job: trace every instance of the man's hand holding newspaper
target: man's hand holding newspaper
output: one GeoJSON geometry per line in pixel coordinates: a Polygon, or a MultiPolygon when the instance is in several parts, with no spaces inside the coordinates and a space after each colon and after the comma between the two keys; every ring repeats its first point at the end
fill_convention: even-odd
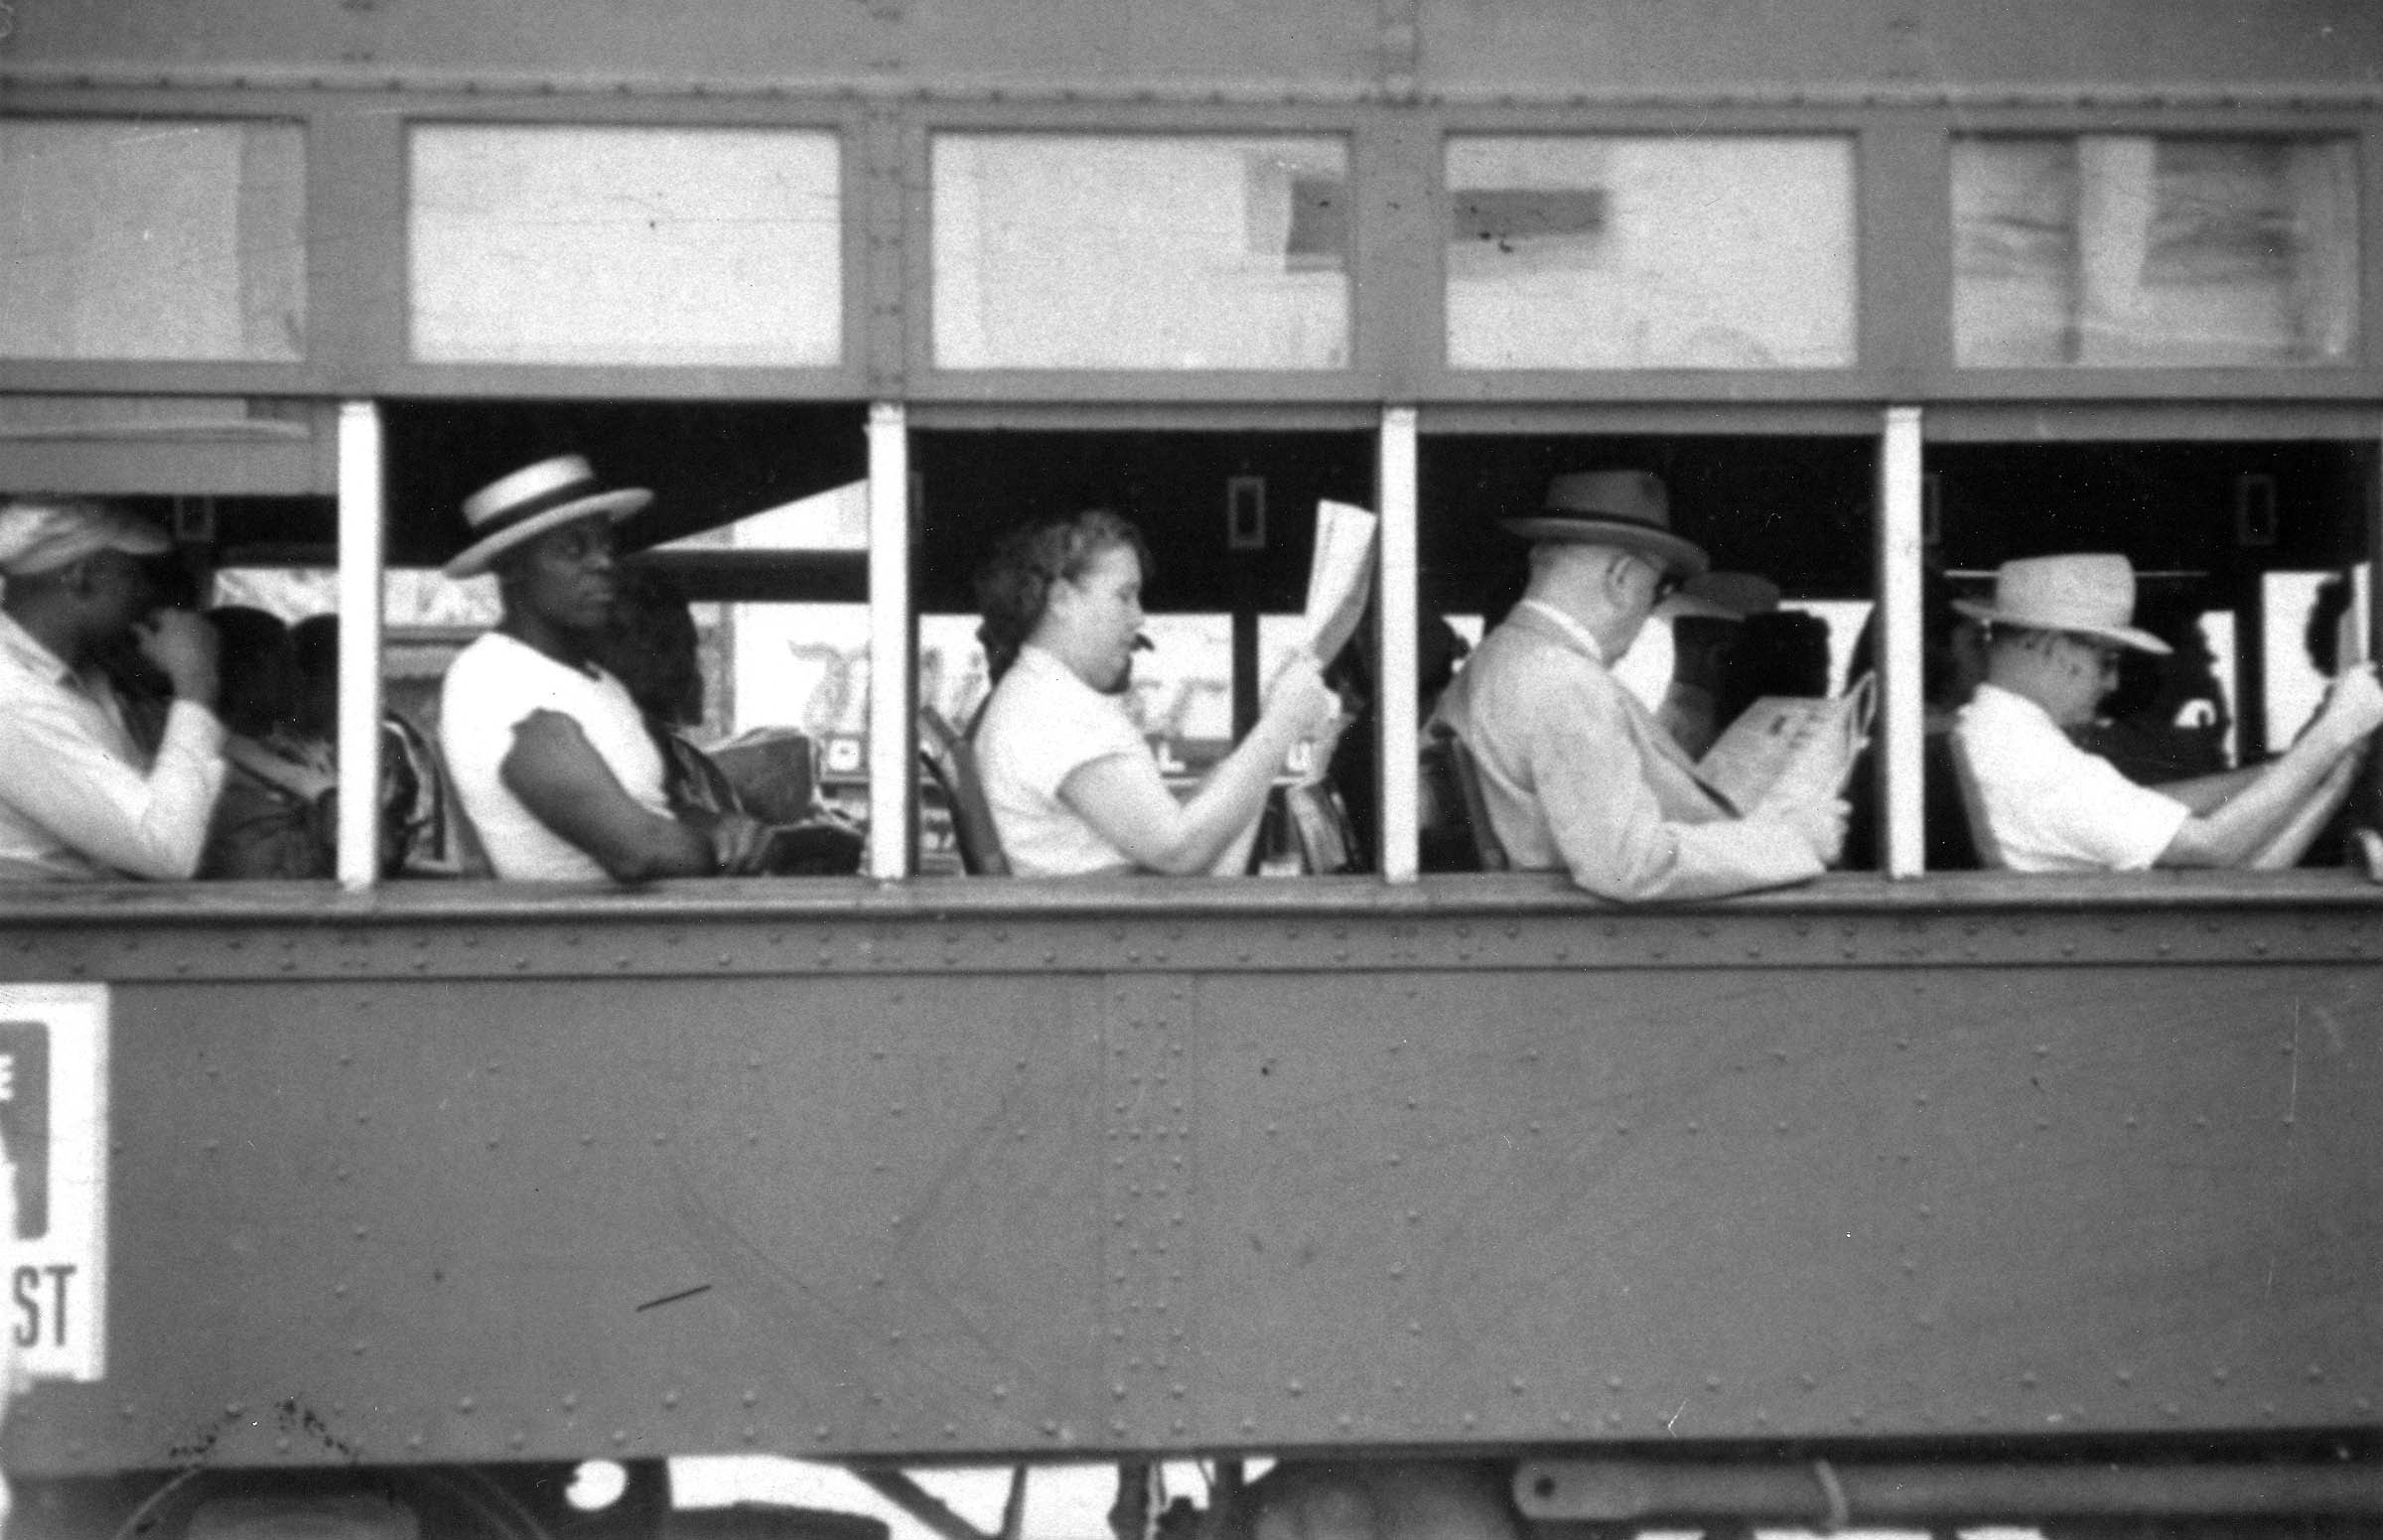
{"type": "Polygon", "coordinates": [[[1744,813],[1786,822],[1804,836],[1825,863],[1834,861],[1842,850],[1849,810],[1842,794],[1854,765],[1869,742],[1876,709],[1876,680],[1872,675],[1841,698],[1764,697],[1730,725],[1697,768],[1705,779],[1744,813]]]}

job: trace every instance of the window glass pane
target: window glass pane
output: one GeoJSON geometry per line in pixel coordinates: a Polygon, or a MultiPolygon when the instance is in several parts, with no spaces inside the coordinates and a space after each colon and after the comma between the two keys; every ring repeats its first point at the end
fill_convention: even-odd
{"type": "Polygon", "coordinates": [[[2358,239],[2355,153],[2348,139],[2303,141],[2097,134],[2073,137],[1967,138],[1954,142],[1952,160],[1956,362],[1973,366],[2323,364],[2349,361],[2356,342],[2358,239]]]}
{"type": "Polygon", "coordinates": [[[413,355],[430,361],[825,366],[841,357],[842,256],[837,139],[832,133],[635,128],[437,126],[415,129],[410,140],[409,275],[413,355]]]}
{"type": "Polygon", "coordinates": [[[1347,149],[1337,138],[940,136],[932,146],[934,361],[944,368],[1021,367],[1192,369],[1340,368],[1349,362],[1347,149]]]}
{"type": "Polygon", "coordinates": [[[1856,312],[1853,145],[1839,137],[1464,137],[1450,140],[1446,161],[1449,209],[1447,336],[1450,363],[1458,368],[1752,368],[1844,366],[1856,359],[1856,312]]]}
{"type": "Polygon", "coordinates": [[[0,272],[6,275],[6,303],[0,306],[0,355],[22,358],[294,360],[304,352],[303,136],[296,124],[16,119],[0,121],[0,272]]]}

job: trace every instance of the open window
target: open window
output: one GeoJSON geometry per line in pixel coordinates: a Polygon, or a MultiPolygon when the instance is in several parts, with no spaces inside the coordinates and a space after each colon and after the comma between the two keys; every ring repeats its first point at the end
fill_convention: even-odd
{"type": "MultiPolygon", "coordinates": [[[[1425,435],[1420,453],[1419,619],[1427,636],[1440,620],[1466,643],[1475,642],[1523,595],[1528,544],[1501,528],[1501,521],[1537,512],[1555,476],[1575,471],[1623,468],[1653,471],[1667,486],[1674,530],[1706,549],[1717,572],[1756,575],[1775,587],[1776,599],[1742,623],[1654,616],[1613,671],[1699,757],[1731,721],[1759,697],[1839,695],[1852,674],[1869,666],[1865,636],[1874,604],[1874,533],[1879,452],[1876,439],[1838,436],[1440,432],[1425,435]]],[[[1425,717],[1445,677],[1425,666],[1418,681],[1425,717]]],[[[1849,794],[1864,795],[1867,781],[1858,777],[1849,794]]],[[[1428,666],[1433,648],[1418,648],[1428,666]]]]}
{"type": "MultiPolygon", "coordinates": [[[[973,579],[1005,534],[1029,522],[1103,506],[1135,522],[1151,547],[1154,565],[1144,597],[1152,647],[1135,659],[1130,707],[1170,781],[1190,787],[1249,729],[1274,662],[1304,640],[1300,626],[1319,499],[1373,504],[1373,435],[1353,432],[923,430],[913,436],[920,704],[965,727],[988,694],[973,579]]],[[[930,806],[922,823],[919,871],[951,871],[959,865],[942,812],[930,806]]],[[[1372,785],[1371,766],[1334,765],[1341,790],[1372,785]]],[[[1352,854],[1351,870],[1371,866],[1370,847],[1352,854]]],[[[1340,736],[1344,746],[1366,736],[1354,728],[1340,736]]],[[[1344,679],[1362,659],[1341,659],[1344,679]]],[[[1295,752],[1294,770],[1310,768],[1295,752]]]]}
{"type": "MultiPolygon", "coordinates": [[[[2070,729],[2070,737],[2139,782],[2153,785],[2259,764],[2287,748],[2314,712],[2328,674],[2344,661],[2371,656],[2366,575],[2377,451],[2371,442],[2316,439],[2178,438],[2042,443],[1947,442],[1930,444],[1925,461],[1935,511],[1931,560],[1958,592],[1983,597],[1999,564],[2018,557],[2088,552],[2123,553],[2138,573],[2136,623],[2176,649],[2166,659],[2129,652],[2093,720],[2070,729]]],[[[2348,854],[2338,830],[2318,837],[2301,864],[2338,866],[2348,854]]],[[[2371,785],[2353,793],[2343,821],[2363,821],[2374,811],[2371,785]]]]}

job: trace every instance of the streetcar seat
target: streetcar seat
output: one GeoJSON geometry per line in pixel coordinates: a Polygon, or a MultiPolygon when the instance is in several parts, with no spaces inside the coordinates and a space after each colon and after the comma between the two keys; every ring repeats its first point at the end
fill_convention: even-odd
{"type": "Polygon", "coordinates": [[[1508,858],[1492,827],[1472,754],[1449,725],[1435,721],[1420,752],[1422,792],[1428,805],[1422,835],[1421,863],[1426,871],[1503,871],[1509,868],[1508,858]]]}
{"type": "Polygon", "coordinates": [[[973,745],[933,707],[919,708],[920,759],[946,800],[963,871],[970,876],[1011,876],[984,791],[973,745]]]}
{"type": "Polygon", "coordinates": [[[1947,734],[1945,738],[1949,760],[1960,789],[1960,802],[1979,865],[1988,869],[2002,869],[2007,865],[1986,815],[1974,768],[1957,735],[1947,734]]]}
{"type": "Polygon", "coordinates": [[[384,716],[382,732],[382,783],[384,835],[398,848],[383,850],[384,876],[439,879],[456,878],[485,879],[494,875],[476,827],[466,811],[439,742],[393,711],[384,716]]]}

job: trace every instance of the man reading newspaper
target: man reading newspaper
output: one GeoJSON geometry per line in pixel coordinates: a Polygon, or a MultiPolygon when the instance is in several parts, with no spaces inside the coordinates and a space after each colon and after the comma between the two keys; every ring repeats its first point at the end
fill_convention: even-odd
{"type": "Polygon", "coordinates": [[[1534,541],[1527,597],[1487,635],[1442,700],[1437,714],[1472,750],[1493,830],[1517,869],[1566,868],[1587,891],[1617,902],[1705,899],[1804,881],[1821,873],[1842,847],[1848,810],[1832,785],[1777,790],[1743,808],[1711,784],[1611,670],[1636,638],[1654,605],[1681,581],[1708,566],[1704,551],[1671,531],[1667,492],[1660,479],[1639,470],[1558,476],[1539,514],[1507,521],[1506,528],[1534,541]]]}

